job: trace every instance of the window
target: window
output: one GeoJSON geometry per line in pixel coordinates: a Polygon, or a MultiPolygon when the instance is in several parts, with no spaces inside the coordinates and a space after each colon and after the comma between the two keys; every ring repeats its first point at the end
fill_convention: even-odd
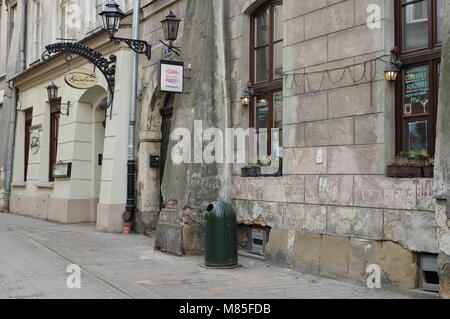
{"type": "Polygon", "coordinates": [[[66,23],[67,7],[65,2],[60,8],[60,28],[59,26],[60,32],[60,38],[62,39],[66,39],[67,32],[66,27],[66,23]]]}
{"type": "Polygon", "coordinates": [[[9,10],[9,21],[8,40],[8,45],[11,43],[12,37],[14,30],[15,25],[17,16],[17,5],[16,3],[12,5],[11,6],[9,10]]]}
{"type": "Polygon", "coordinates": [[[35,60],[39,59],[39,58],[41,54],[41,44],[42,40],[41,31],[41,5],[40,1],[35,1],[34,4],[34,28],[35,48],[35,60]]]}
{"type": "Polygon", "coordinates": [[[406,151],[415,153],[426,152],[434,156],[435,149],[436,119],[438,99],[438,90],[440,71],[440,65],[442,34],[442,22],[443,0],[397,0],[396,7],[396,39],[397,45],[400,49],[400,59],[403,65],[397,85],[396,110],[396,152],[406,151]]]}
{"type": "Polygon", "coordinates": [[[28,108],[25,112],[25,118],[24,139],[24,180],[26,183],[27,179],[28,168],[29,158],[30,142],[31,136],[32,118],[33,110],[28,108]]]}
{"type": "Polygon", "coordinates": [[[49,181],[54,181],[53,171],[53,167],[57,160],[58,137],[59,125],[60,112],[59,112],[61,100],[55,102],[51,104],[50,125],[50,145],[49,168],[49,181]]]}
{"type": "MultiPolygon", "coordinates": [[[[251,53],[250,51],[251,61],[250,76],[255,96],[252,101],[250,111],[250,126],[256,129],[258,134],[259,146],[267,144],[267,155],[271,155],[273,151],[277,151],[282,145],[281,135],[283,114],[283,95],[282,91],[283,61],[282,61],[283,49],[282,1],[271,1],[253,13],[251,20],[251,53]],[[278,132],[273,129],[279,129],[278,132]]],[[[259,154],[264,153],[259,149],[259,154]]]]}

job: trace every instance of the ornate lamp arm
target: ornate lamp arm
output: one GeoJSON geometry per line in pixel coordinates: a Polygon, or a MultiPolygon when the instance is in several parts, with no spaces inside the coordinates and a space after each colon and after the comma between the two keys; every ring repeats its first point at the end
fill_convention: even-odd
{"type": "Polygon", "coordinates": [[[116,42],[114,43],[119,44],[122,42],[126,43],[133,51],[139,54],[144,54],[150,61],[151,57],[151,46],[148,42],[141,40],[130,39],[111,36],[110,37],[111,41],[116,42]]]}

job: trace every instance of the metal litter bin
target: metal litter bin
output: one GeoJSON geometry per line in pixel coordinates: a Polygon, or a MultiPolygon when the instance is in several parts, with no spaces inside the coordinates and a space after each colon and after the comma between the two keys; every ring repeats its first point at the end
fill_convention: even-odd
{"type": "Polygon", "coordinates": [[[238,266],[237,247],[237,220],[235,211],[231,205],[222,201],[217,201],[208,206],[204,216],[206,224],[205,258],[205,266],[213,268],[230,268],[238,266]]]}

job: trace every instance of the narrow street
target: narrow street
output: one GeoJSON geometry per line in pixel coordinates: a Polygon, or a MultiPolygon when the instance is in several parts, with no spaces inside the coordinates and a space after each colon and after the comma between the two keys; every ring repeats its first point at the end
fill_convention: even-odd
{"type": "Polygon", "coordinates": [[[0,214],[0,298],[184,298],[188,299],[219,298],[387,298],[408,298],[412,297],[383,290],[372,290],[352,284],[307,275],[285,269],[269,266],[256,259],[240,257],[241,268],[229,270],[213,270],[202,268],[202,257],[176,257],[153,250],[153,239],[138,235],[122,235],[96,232],[93,224],[62,225],[10,214],[0,214]],[[66,285],[68,274],[65,269],[71,264],[78,264],[81,268],[81,289],[69,289],[66,285]]]}

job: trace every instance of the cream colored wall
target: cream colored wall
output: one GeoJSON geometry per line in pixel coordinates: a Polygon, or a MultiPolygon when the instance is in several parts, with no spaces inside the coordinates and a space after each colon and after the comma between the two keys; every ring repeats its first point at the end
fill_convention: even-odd
{"type": "MultiPolygon", "coordinates": [[[[41,147],[38,153],[29,155],[28,181],[23,183],[24,173],[24,112],[19,112],[16,133],[16,146],[14,154],[15,167],[13,177],[13,187],[12,196],[31,198],[45,198],[63,200],[89,200],[101,197],[98,204],[105,205],[125,205],[126,199],[126,178],[128,118],[131,84],[130,66],[131,62],[131,54],[129,50],[124,50],[114,53],[117,57],[116,72],[116,88],[112,119],[107,115],[104,143],[101,147],[95,145],[95,139],[99,140],[101,133],[103,119],[100,111],[96,112],[95,108],[107,95],[107,85],[103,75],[97,69],[96,73],[99,79],[99,87],[88,90],[80,90],[74,89],[65,84],[63,75],[53,80],[59,88],[59,94],[62,98],[62,102],[71,101],[70,116],[61,115],[60,119],[57,161],[72,162],[72,175],[70,179],[56,179],[53,183],[49,183],[48,179],[50,106],[47,101],[46,82],[38,83],[33,87],[19,93],[19,106],[22,111],[32,107],[33,111],[32,126],[42,124],[41,139],[41,147]],[[94,151],[100,150],[103,146],[103,166],[97,167],[97,155],[94,151]],[[96,190],[94,181],[101,173],[100,190],[96,190]]],[[[93,69],[93,65],[87,64],[82,68],[93,69]]],[[[103,211],[104,215],[108,215],[108,211],[103,211]]],[[[53,210],[52,214],[58,213],[53,210]]]]}

